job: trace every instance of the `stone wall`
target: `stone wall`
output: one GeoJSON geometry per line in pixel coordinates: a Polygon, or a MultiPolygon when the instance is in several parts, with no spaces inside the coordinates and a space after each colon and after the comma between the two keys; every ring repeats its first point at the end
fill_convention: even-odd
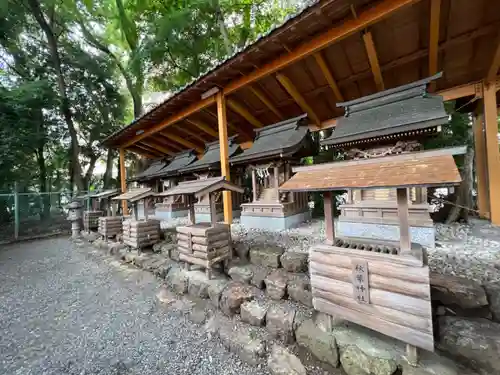
{"type": "Polygon", "coordinates": [[[410,366],[406,361],[404,344],[370,330],[345,321],[339,317],[334,317],[313,311],[308,272],[308,253],[287,251],[276,244],[255,244],[250,247],[247,243],[235,241],[233,258],[226,268],[217,270],[214,279],[208,280],[202,270],[192,266],[186,267],[179,262],[175,244],[175,235],[167,233],[165,241],[154,246],[155,253],[137,255],[120,244],[107,244],[99,240],[93,243],[99,247],[105,249],[123,261],[153,272],[165,281],[167,287],[178,294],[187,294],[207,300],[224,315],[230,318],[236,316],[249,327],[262,327],[283,346],[271,349],[242,328],[237,335],[219,329],[218,335],[245,360],[252,363],[270,353],[269,362],[285,358],[289,364],[295,361],[283,347],[292,344],[305,348],[320,361],[334,367],[341,366],[348,375],[390,375],[398,373],[405,375],[448,375],[465,373],[457,363],[462,363],[482,374],[500,373],[500,326],[499,322],[500,283],[492,283],[484,286],[465,279],[434,274],[431,278],[435,331],[437,351],[445,355],[421,351],[421,359],[418,367],[410,366]]]}

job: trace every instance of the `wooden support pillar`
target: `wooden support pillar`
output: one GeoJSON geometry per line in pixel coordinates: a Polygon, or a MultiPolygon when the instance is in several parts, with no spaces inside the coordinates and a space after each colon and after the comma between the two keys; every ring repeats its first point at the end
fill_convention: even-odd
{"type": "Polygon", "coordinates": [[[274,170],[273,168],[274,174],[274,186],[276,194],[276,200],[279,204],[280,200],[279,193],[279,166],[274,166],[274,170]]]}
{"type": "Polygon", "coordinates": [[[323,193],[324,203],[325,226],[326,242],[327,244],[332,245],[335,238],[335,229],[334,218],[335,206],[333,193],[328,191],[323,193]]]}
{"type": "Polygon", "coordinates": [[[497,136],[498,132],[496,90],[495,81],[483,84],[484,115],[485,137],[487,164],[488,185],[490,209],[490,219],[492,224],[496,225],[500,225],[500,158],[499,145],[497,136]]]}
{"type": "Polygon", "coordinates": [[[410,232],[409,226],[408,203],[408,188],[397,188],[397,198],[398,216],[400,224],[400,248],[401,254],[407,255],[411,253],[410,232]]]}
{"type": "Polygon", "coordinates": [[[196,223],[195,213],[194,206],[194,201],[193,197],[189,196],[187,196],[186,201],[187,199],[188,209],[188,219],[191,225],[197,224],[196,223]]]}
{"type": "Polygon", "coordinates": [[[252,186],[253,202],[256,202],[258,198],[257,195],[258,194],[257,189],[257,183],[255,167],[254,169],[253,167],[251,171],[252,175],[252,186]]]}
{"type": "MultiPolygon", "coordinates": [[[[218,121],[218,126],[220,150],[221,175],[225,177],[227,181],[230,181],[230,175],[228,151],[228,137],[227,126],[226,105],[225,98],[221,92],[216,94],[218,121]]],[[[223,196],[224,218],[225,223],[230,225],[232,222],[232,199],[231,192],[227,191],[223,191],[223,196]]]]}
{"type": "Polygon", "coordinates": [[[213,193],[209,193],[209,204],[211,221],[211,225],[214,226],[217,224],[217,220],[216,203],[213,193]]]}
{"type": "MultiPolygon", "coordinates": [[[[126,179],[125,158],[125,149],[121,147],[119,154],[120,174],[120,178],[121,190],[122,194],[126,192],[127,187],[126,186],[126,179]]],[[[126,200],[122,200],[122,214],[123,216],[127,215],[127,202],[126,200]]]]}
{"type": "Polygon", "coordinates": [[[474,113],[473,122],[474,141],[475,149],[475,161],[477,184],[477,200],[479,215],[482,218],[489,218],[489,198],[487,176],[486,153],[484,126],[484,118],[482,108],[474,113]]]}

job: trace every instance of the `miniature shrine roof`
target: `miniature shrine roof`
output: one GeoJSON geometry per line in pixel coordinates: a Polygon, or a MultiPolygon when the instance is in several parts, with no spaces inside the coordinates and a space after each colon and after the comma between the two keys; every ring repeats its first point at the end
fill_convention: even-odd
{"type": "Polygon", "coordinates": [[[131,202],[135,202],[145,198],[147,198],[154,195],[155,193],[149,188],[141,188],[137,189],[134,189],[127,192],[118,196],[113,197],[112,200],[126,200],[131,202]]]}
{"type": "Polygon", "coordinates": [[[165,167],[170,163],[164,159],[159,159],[154,161],[153,162],[153,163],[147,167],[147,168],[136,175],[129,179],[129,181],[142,181],[147,180],[152,178],[157,174],[165,167]]]}
{"type": "MultiPolygon", "coordinates": [[[[206,171],[216,169],[220,169],[220,145],[219,141],[214,141],[216,142],[207,143],[205,148],[205,152],[201,160],[196,161],[180,171],[185,172],[206,171]]],[[[228,141],[228,156],[231,157],[238,154],[243,150],[239,147],[241,146],[235,142],[237,135],[229,138],[228,141]]]]}
{"type": "Polygon", "coordinates": [[[99,198],[99,199],[103,198],[107,198],[120,194],[120,191],[117,189],[109,189],[98,193],[90,195],[90,198],[99,198]]]}
{"type": "Polygon", "coordinates": [[[453,155],[463,153],[464,149],[459,147],[446,149],[419,152],[369,159],[329,163],[293,168],[297,173],[280,187],[279,191],[328,191],[352,189],[365,189],[428,186],[440,186],[455,185],[461,182],[460,174],[454,160],[453,155]]]}
{"type": "Polygon", "coordinates": [[[155,178],[172,176],[181,173],[180,171],[192,163],[197,160],[197,157],[193,150],[188,150],[176,154],[169,164],[162,168],[155,174],[151,176],[155,178]]]}
{"type": "Polygon", "coordinates": [[[256,135],[252,147],[233,157],[228,161],[232,164],[237,164],[266,159],[290,157],[293,156],[303,149],[309,150],[312,143],[309,132],[307,113],[306,114],[255,130],[256,135]]]}
{"type": "Polygon", "coordinates": [[[332,135],[320,143],[327,145],[339,145],[362,143],[374,141],[378,138],[409,132],[421,131],[436,127],[449,122],[449,117],[445,111],[442,96],[427,94],[427,84],[443,75],[440,73],[433,76],[405,85],[350,101],[336,104],[345,108],[345,116],[339,119],[332,135]]]}
{"type": "Polygon", "coordinates": [[[156,196],[188,195],[193,194],[198,197],[217,191],[223,190],[227,190],[242,193],[244,192],[244,189],[226,180],[225,181],[225,177],[220,176],[218,177],[208,178],[206,179],[181,182],[176,186],[168,190],[161,193],[156,194],[156,196]]]}

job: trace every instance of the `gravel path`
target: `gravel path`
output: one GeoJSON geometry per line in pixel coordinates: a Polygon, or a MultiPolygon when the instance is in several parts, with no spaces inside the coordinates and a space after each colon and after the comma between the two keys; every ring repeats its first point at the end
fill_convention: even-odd
{"type": "Polygon", "coordinates": [[[267,374],[266,370],[244,364],[234,355],[226,351],[216,339],[209,339],[203,329],[189,322],[184,315],[167,309],[157,301],[156,296],[160,283],[149,273],[121,266],[110,258],[91,252],[90,248],[73,245],[66,239],[58,238],[14,245],[0,249],[0,374],[14,375],[45,374],[110,374],[114,375],[151,374],[267,374]]]}

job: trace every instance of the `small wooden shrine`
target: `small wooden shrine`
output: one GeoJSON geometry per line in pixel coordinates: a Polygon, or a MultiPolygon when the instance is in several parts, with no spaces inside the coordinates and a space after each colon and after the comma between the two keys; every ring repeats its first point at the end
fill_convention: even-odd
{"type": "Polygon", "coordinates": [[[323,191],[325,210],[326,244],[312,246],[310,250],[310,271],[314,308],[328,314],[341,317],[406,342],[409,346],[409,355],[416,352],[415,347],[433,351],[434,347],[429,271],[425,249],[421,245],[411,242],[409,219],[409,191],[416,187],[433,187],[459,184],[461,180],[453,155],[461,150],[452,148],[361,160],[331,163],[299,167],[293,170],[297,173],[281,187],[279,191],[293,191],[298,192],[323,191]],[[366,189],[396,188],[397,214],[400,236],[399,242],[335,236],[333,212],[335,206],[331,190],[366,189]]]}
{"type": "Polygon", "coordinates": [[[216,202],[215,200],[216,194],[224,190],[239,193],[243,193],[243,188],[225,180],[225,177],[213,177],[200,180],[181,182],[177,186],[157,195],[162,196],[170,196],[183,195],[189,203],[189,213],[190,225],[184,226],[177,226],[177,242],[180,260],[192,264],[198,265],[204,267],[207,273],[209,279],[211,275],[211,268],[214,264],[223,262],[232,257],[231,232],[231,227],[227,224],[222,224],[217,222],[216,202]],[[210,208],[210,222],[197,223],[195,217],[195,209],[194,202],[195,198],[199,199],[204,196],[208,196],[210,208]]]}
{"type": "MultiPolygon", "coordinates": [[[[160,179],[161,183],[161,192],[172,188],[180,182],[192,177],[187,173],[182,173],[181,170],[187,167],[197,160],[197,157],[193,150],[188,150],[175,155],[169,164],[165,166],[151,176],[160,179]]],[[[176,196],[162,196],[162,201],[155,204],[154,216],[160,220],[166,220],[175,218],[188,216],[188,205],[183,195],[178,195],[176,196]]]]}
{"type": "Polygon", "coordinates": [[[97,219],[98,223],[97,232],[102,235],[105,239],[116,236],[117,234],[121,233],[122,227],[122,216],[115,216],[119,208],[118,203],[112,200],[113,197],[118,195],[121,193],[116,189],[110,189],[112,190],[107,190],[91,195],[91,198],[97,201],[100,207],[104,209],[106,216],[99,216],[97,219]]]}
{"type": "MultiPolygon", "coordinates": [[[[442,97],[428,93],[427,88],[430,82],[440,77],[441,73],[428,78],[348,102],[336,104],[345,108],[345,116],[337,121],[336,128],[331,136],[322,141],[323,145],[347,152],[347,159],[366,159],[422,150],[422,141],[440,131],[440,125],[448,123],[449,117],[445,111],[442,97]]],[[[349,190],[346,203],[340,207],[341,211],[338,228],[339,233],[350,236],[398,240],[398,219],[395,189],[349,190]]],[[[434,247],[435,231],[429,212],[429,205],[427,201],[427,189],[416,187],[410,190],[409,218],[412,235],[415,241],[425,246],[434,247]]]]}
{"type": "Polygon", "coordinates": [[[84,196],[76,197],[87,201],[87,209],[83,213],[83,221],[84,231],[89,232],[98,230],[99,222],[99,218],[105,216],[107,211],[108,216],[111,214],[112,206],[110,198],[119,194],[118,190],[114,189],[110,189],[99,193],[90,193],[84,196]]]}
{"type": "MultiPolygon", "coordinates": [[[[196,175],[199,180],[201,180],[220,175],[220,145],[219,140],[211,143],[206,143],[205,152],[202,158],[196,161],[185,168],[180,170],[180,173],[196,175]]],[[[200,197],[194,206],[196,221],[211,221],[211,209],[208,195],[200,197]]],[[[233,218],[240,217],[240,206],[243,201],[243,195],[234,191],[232,194],[233,218]]],[[[228,156],[230,157],[238,155],[243,151],[235,141],[238,136],[233,136],[228,139],[228,156]]],[[[222,192],[215,194],[215,209],[217,221],[222,221],[224,217],[223,212],[222,192]]],[[[231,180],[237,185],[242,186],[243,168],[233,168],[231,172],[231,180]]]]}
{"type": "Polygon", "coordinates": [[[147,207],[147,200],[150,200],[156,193],[149,188],[141,188],[129,191],[111,199],[118,201],[126,200],[126,201],[131,203],[133,207],[133,217],[125,219],[122,226],[123,232],[123,242],[129,246],[140,251],[141,249],[156,244],[160,239],[160,221],[148,217],[147,209],[145,212],[144,210],[145,218],[139,218],[138,207],[141,202],[143,207],[147,207]]]}
{"type": "Polygon", "coordinates": [[[309,131],[307,114],[281,122],[255,130],[256,134],[252,147],[229,159],[231,166],[246,165],[251,172],[253,196],[252,202],[241,204],[241,224],[248,228],[277,229],[285,229],[293,227],[310,218],[307,193],[291,193],[287,192],[279,193],[278,189],[279,185],[287,181],[292,175],[292,165],[299,165],[301,158],[315,154],[314,143],[309,131]]]}

